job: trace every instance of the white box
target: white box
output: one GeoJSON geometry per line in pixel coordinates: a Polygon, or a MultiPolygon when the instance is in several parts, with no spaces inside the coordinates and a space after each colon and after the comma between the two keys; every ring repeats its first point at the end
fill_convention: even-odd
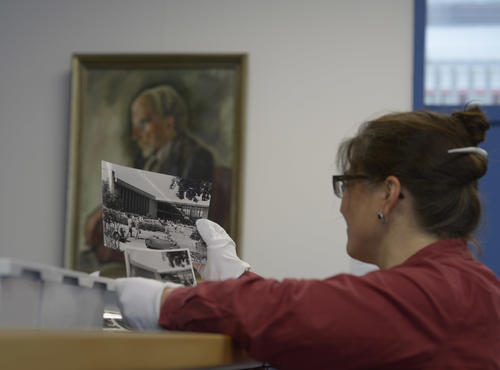
{"type": "Polygon", "coordinates": [[[98,277],[84,273],[61,268],[17,260],[0,258],[0,329],[102,329],[105,300],[114,295],[115,288],[113,279],[98,277]]]}

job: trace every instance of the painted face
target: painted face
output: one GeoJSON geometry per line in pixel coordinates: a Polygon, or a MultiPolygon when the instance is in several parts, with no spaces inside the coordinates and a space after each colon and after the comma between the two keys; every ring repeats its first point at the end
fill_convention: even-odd
{"type": "Polygon", "coordinates": [[[154,107],[146,97],[142,96],[136,99],[132,104],[131,109],[132,133],[132,138],[138,145],[142,153],[143,157],[148,157],[163,145],[162,121],[160,116],[155,111],[154,107]]]}
{"type": "Polygon", "coordinates": [[[340,211],[345,219],[347,226],[347,251],[350,256],[358,260],[369,263],[374,263],[380,237],[380,221],[377,219],[378,207],[375,188],[364,180],[355,180],[349,182],[345,189],[344,195],[342,199],[340,211]]]}

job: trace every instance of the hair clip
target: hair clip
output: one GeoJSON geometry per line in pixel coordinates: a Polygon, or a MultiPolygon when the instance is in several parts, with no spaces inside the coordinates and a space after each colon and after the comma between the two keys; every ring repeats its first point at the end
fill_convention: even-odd
{"type": "Polygon", "coordinates": [[[448,150],[448,153],[452,154],[455,153],[473,153],[478,154],[487,158],[488,153],[487,152],[487,151],[481,148],[477,147],[465,147],[461,148],[457,148],[448,150]]]}

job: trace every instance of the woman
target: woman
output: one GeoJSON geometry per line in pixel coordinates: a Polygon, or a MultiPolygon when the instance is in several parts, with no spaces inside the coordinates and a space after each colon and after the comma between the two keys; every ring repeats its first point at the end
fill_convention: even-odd
{"type": "Polygon", "coordinates": [[[500,369],[500,282],[488,268],[473,258],[467,247],[467,242],[474,242],[473,234],[479,223],[481,208],[476,182],[487,170],[486,152],[478,147],[490,125],[479,107],[473,106],[466,110],[447,115],[424,111],[390,114],[364,124],[355,137],[343,142],[338,153],[338,160],[344,174],[333,178],[334,193],[342,199],[341,211],[347,223],[347,251],[353,258],[378,265],[381,269],[360,277],[342,274],[323,280],[285,280],[281,282],[262,278],[248,271],[249,266],[239,260],[234,251],[234,243],[220,227],[206,220],[200,220],[196,226],[208,246],[208,263],[200,271],[205,280],[221,280],[231,277],[240,277],[223,281],[202,283],[194,288],[181,288],[152,281],[125,279],[118,281],[118,293],[123,315],[137,328],[152,328],[158,324],[168,329],[227,333],[243,344],[254,358],[268,362],[279,369],[445,369],[500,369]]]}

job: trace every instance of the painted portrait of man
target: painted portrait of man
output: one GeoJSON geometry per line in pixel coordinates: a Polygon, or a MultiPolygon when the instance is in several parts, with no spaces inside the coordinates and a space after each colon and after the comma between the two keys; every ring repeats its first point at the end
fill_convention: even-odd
{"type": "Polygon", "coordinates": [[[197,140],[187,129],[188,109],[184,100],[175,89],[167,85],[162,85],[144,90],[134,99],[131,105],[132,140],[136,142],[141,152],[143,163],[139,166],[148,171],[158,172],[189,179],[213,181],[214,163],[213,155],[209,147],[197,140]]]}
{"type": "Polygon", "coordinates": [[[138,69],[129,64],[123,66],[102,68],[103,62],[92,65],[92,58],[80,57],[80,64],[85,66],[85,84],[79,87],[73,87],[73,94],[80,94],[81,117],[71,124],[79,128],[79,144],[76,154],[78,165],[77,178],[69,179],[70,192],[73,181],[74,200],[70,200],[68,215],[73,219],[69,226],[67,241],[67,267],[87,271],[120,268],[123,264],[123,255],[103,247],[102,226],[100,164],[102,160],[122,165],[194,180],[213,181],[213,192],[209,218],[221,224],[229,232],[236,229],[235,220],[231,215],[232,199],[236,199],[234,182],[238,180],[238,161],[240,157],[241,105],[242,87],[240,63],[236,63],[236,68],[229,68],[227,64],[220,68],[214,63],[197,67],[195,62],[184,69],[175,64],[175,68],[143,68],[143,61],[138,69]]]}

